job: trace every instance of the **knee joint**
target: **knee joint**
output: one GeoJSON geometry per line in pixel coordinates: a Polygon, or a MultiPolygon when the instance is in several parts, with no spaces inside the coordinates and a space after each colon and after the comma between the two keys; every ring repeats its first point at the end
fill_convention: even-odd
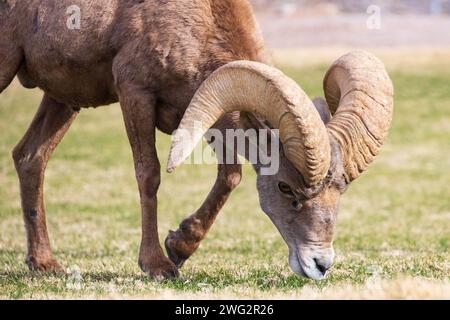
{"type": "Polygon", "coordinates": [[[240,165],[236,166],[235,166],[230,170],[225,169],[225,171],[223,172],[219,172],[219,178],[222,182],[224,186],[225,186],[231,190],[233,190],[240,184],[242,177],[242,169],[240,165]]]}
{"type": "Polygon", "coordinates": [[[38,155],[33,155],[25,154],[20,148],[16,147],[12,152],[12,156],[17,170],[19,174],[32,174],[40,171],[44,164],[44,160],[42,156],[38,155]]]}

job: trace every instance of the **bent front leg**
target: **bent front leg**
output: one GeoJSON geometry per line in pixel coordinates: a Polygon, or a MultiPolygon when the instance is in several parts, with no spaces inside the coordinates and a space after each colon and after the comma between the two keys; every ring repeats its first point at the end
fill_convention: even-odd
{"type": "MultiPolygon", "coordinates": [[[[233,190],[239,185],[242,175],[242,167],[238,162],[236,147],[234,150],[229,150],[222,146],[225,151],[225,159],[227,152],[233,152],[234,158],[233,164],[219,164],[217,179],[211,191],[206,199],[199,209],[192,215],[183,221],[177,231],[170,231],[166,239],[165,244],[169,257],[180,269],[186,260],[197,250],[211,228],[219,213],[225,204],[233,190]]],[[[236,115],[228,115],[216,124],[215,128],[218,129],[225,135],[227,129],[232,129],[237,126],[236,115]]]]}
{"type": "Polygon", "coordinates": [[[25,135],[13,152],[13,156],[20,183],[23,214],[26,229],[28,250],[26,262],[30,270],[45,271],[61,271],[62,269],[57,262],[53,259],[47,230],[43,188],[45,171],[48,162],[54,150],[65,134],[76,117],[77,113],[65,105],[58,103],[45,94],[37,113],[25,135]]]}

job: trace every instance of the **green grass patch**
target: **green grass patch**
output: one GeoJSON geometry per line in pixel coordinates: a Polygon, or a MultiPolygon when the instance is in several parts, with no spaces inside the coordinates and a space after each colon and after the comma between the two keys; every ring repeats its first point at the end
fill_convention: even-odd
{"type": "MultiPolygon", "coordinates": [[[[367,173],[354,183],[342,200],[336,240],[337,261],[328,278],[321,283],[298,278],[289,271],[286,247],[277,231],[259,208],[253,171],[246,166],[243,182],[230,199],[210,234],[196,254],[187,262],[180,279],[174,281],[154,282],[141,273],[137,265],[137,256],[140,237],[140,212],[132,159],[124,128],[120,109],[117,105],[83,111],[57,150],[48,167],[45,189],[49,227],[55,256],[68,270],[80,269],[80,288],[71,286],[71,276],[55,276],[30,274],[23,263],[25,255],[25,236],[21,214],[18,182],[11,157],[11,150],[23,135],[37,108],[41,94],[38,90],[28,91],[14,83],[0,98],[0,298],[72,298],[145,297],[164,298],[176,296],[193,297],[229,296],[234,297],[304,297],[309,290],[325,292],[349,285],[357,289],[375,281],[418,278],[447,284],[447,291],[435,291],[436,295],[448,293],[450,229],[450,89],[450,70],[438,68],[434,65],[411,68],[397,68],[390,73],[395,85],[395,117],[389,140],[381,155],[367,173]]],[[[215,166],[183,166],[172,176],[164,173],[159,197],[159,226],[162,242],[169,229],[175,229],[184,217],[195,211],[209,191],[216,176],[215,166]]],[[[322,79],[327,67],[324,63],[296,69],[282,64],[282,69],[299,83],[310,96],[322,95],[322,79]]],[[[158,146],[161,162],[165,165],[171,138],[159,134],[158,146]]]]}

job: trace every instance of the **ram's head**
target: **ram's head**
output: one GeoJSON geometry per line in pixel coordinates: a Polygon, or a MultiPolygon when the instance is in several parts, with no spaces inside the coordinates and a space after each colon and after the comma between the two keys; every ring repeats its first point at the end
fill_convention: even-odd
{"type": "Polygon", "coordinates": [[[169,172],[182,163],[209,128],[225,114],[234,111],[241,111],[244,124],[248,127],[260,128],[267,125],[278,130],[281,144],[278,173],[271,175],[261,175],[261,164],[254,164],[258,175],[258,188],[261,206],[277,227],[289,247],[289,261],[294,273],[314,279],[321,279],[332,265],[334,257],[333,242],[340,198],[349,184],[365,171],[379,152],[387,136],[393,113],[393,85],[382,63],[375,57],[365,52],[357,51],[346,55],[335,62],[325,76],[324,87],[326,102],[320,98],[312,102],[296,83],[277,69],[258,63],[246,61],[232,62],[214,72],[202,85],[193,99],[180,125],[180,129],[188,130],[193,138],[187,142],[180,133],[175,135],[168,166],[169,172]],[[193,124],[201,121],[202,127],[193,124]]]}

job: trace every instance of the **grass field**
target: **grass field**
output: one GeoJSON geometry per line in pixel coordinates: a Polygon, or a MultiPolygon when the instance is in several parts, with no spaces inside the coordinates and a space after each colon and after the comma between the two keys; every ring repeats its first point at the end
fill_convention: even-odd
{"type": "MultiPolygon", "coordinates": [[[[152,282],[137,267],[137,256],[140,237],[140,216],[130,148],[127,141],[119,107],[115,105],[94,110],[84,110],[57,150],[48,167],[46,185],[47,216],[55,258],[70,272],[68,276],[41,275],[29,273],[24,263],[25,251],[25,236],[21,214],[17,179],[10,153],[22,136],[35,111],[41,96],[40,91],[27,91],[15,83],[0,97],[0,298],[238,298],[445,298],[450,299],[450,77],[450,49],[433,52],[419,50],[413,55],[410,50],[379,53],[389,68],[396,89],[395,118],[389,141],[377,161],[366,174],[352,185],[342,201],[336,242],[337,260],[326,281],[318,282],[301,279],[292,274],[287,264],[287,249],[281,237],[259,208],[255,185],[255,176],[250,167],[246,167],[243,183],[235,192],[199,251],[186,264],[178,281],[152,282]]],[[[171,175],[164,174],[159,197],[159,228],[162,241],[170,229],[175,229],[181,220],[197,208],[212,186],[216,173],[215,166],[184,166],[171,175]]],[[[278,64],[288,74],[298,81],[310,96],[320,95],[322,78],[327,67],[342,49],[308,51],[299,58],[292,52],[276,52],[278,64]]],[[[170,138],[160,134],[158,142],[160,157],[165,166],[170,138]]]]}

